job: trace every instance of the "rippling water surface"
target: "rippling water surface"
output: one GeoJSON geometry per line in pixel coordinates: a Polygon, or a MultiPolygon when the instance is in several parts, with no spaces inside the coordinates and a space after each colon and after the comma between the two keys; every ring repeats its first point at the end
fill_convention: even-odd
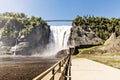
{"type": "Polygon", "coordinates": [[[59,59],[52,57],[47,58],[37,57],[20,56],[19,56],[0,56],[0,80],[31,80],[38,75],[47,69],[58,61],[59,59]]]}

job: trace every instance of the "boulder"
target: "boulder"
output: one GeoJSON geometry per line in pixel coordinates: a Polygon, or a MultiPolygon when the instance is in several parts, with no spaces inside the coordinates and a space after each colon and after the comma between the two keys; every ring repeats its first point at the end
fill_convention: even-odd
{"type": "Polygon", "coordinates": [[[116,34],[114,33],[109,37],[110,38],[106,40],[104,44],[105,45],[107,45],[112,44],[110,43],[116,39],[116,34]]]}
{"type": "Polygon", "coordinates": [[[110,38],[105,41],[104,45],[100,48],[99,49],[107,53],[120,52],[120,36],[116,37],[115,33],[113,33],[110,37],[110,38]]]}
{"type": "Polygon", "coordinates": [[[67,49],[63,49],[65,50],[60,50],[56,55],[55,57],[58,58],[62,58],[68,55],[69,54],[69,50],[67,49]]]}

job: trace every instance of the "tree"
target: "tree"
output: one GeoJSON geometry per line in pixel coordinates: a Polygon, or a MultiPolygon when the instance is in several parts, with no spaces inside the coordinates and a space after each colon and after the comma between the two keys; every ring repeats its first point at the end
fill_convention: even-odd
{"type": "Polygon", "coordinates": [[[111,18],[99,17],[90,16],[86,16],[80,17],[82,16],[78,16],[73,20],[72,24],[76,24],[74,25],[79,26],[85,29],[87,27],[91,28],[92,30],[93,31],[101,38],[104,40],[108,39],[110,37],[111,33],[116,33],[120,32],[120,19],[118,18],[119,19],[115,18],[111,18]]]}

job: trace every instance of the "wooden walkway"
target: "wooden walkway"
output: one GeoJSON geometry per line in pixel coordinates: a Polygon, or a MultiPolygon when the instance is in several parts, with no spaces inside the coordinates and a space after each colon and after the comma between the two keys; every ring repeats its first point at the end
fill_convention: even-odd
{"type": "Polygon", "coordinates": [[[75,58],[77,59],[72,59],[71,74],[71,80],[120,80],[120,70],[109,66],[107,66],[103,64],[96,62],[83,58],[75,58]]]}

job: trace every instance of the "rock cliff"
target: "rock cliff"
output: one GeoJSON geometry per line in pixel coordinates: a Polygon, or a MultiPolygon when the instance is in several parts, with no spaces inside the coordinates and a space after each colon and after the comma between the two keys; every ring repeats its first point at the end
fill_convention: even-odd
{"type": "Polygon", "coordinates": [[[74,26],[74,24],[71,30],[71,34],[69,40],[69,45],[75,46],[84,45],[98,45],[103,43],[102,39],[99,38],[91,29],[87,27],[83,29],[83,28],[79,26],[74,26]]]}
{"type": "Polygon", "coordinates": [[[114,32],[110,37],[110,38],[105,41],[104,45],[97,49],[103,51],[105,53],[109,53],[120,52],[120,48],[119,50],[120,46],[120,36],[116,37],[116,34],[114,32]]]}
{"type": "Polygon", "coordinates": [[[83,51],[83,52],[81,53],[86,54],[84,53],[89,54],[87,53],[92,54],[96,53],[96,54],[100,53],[104,54],[102,53],[116,53],[120,52],[120,48],[119,50],[120,46],[120,36],[116,37],[116,35],[114,32],[110,37],[110,38],[105,41],[104,45],[98,46],[92,49],[83,51]]]}
{"type": "Polygon", "coordinates": [[[40,18],[36,17],[33,16],[29,18],[24,16],[24,17],[18,17],[19,14],[21,16],[21,14],[7,13],[7,15],[5,14],[6,15],[1,15],[0,18],[0,54],[13,54],[13,53],[21,55],[29,55],[33,53],[35,52],[33,51],[39,51],[39,52],[43,51],[45,47],[46,47],[49,42],[50,26],[48,26],[46,22],[40,18]],[[13,14],[10,16],[8,16],[8,14],[13,14]],[[17,18],[16,16],[17,14],[17,18]]]}

